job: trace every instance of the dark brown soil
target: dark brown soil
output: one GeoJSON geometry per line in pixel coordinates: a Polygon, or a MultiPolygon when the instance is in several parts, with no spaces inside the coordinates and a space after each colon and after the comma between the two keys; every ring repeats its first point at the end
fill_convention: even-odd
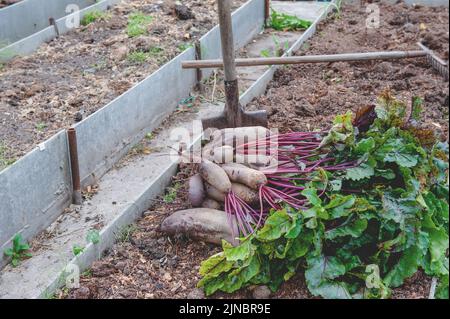
{"type": "MultiPolygon", "coordinates": [[[[4,65],[0,65],[0,155],[0,171],[4,163],[10,163],[24,155],[35,146],[61,129],[67,127],[93,113],[149,75],[160,66],[174,57],[217,24],[216,0],[191,0],[183,1],[184,10],[174,6],[175,1],[143,0],[126,0],[115,6],[98,20],[42,45],[35,53],[29,56],[17,58],[4,65]],[[147,29],[147,34],[135,37],[128,36],[126,31],[130,14],[137,11],[152,16],[152,21],[147,29]],[[145,52],[145,61],[140,60],[131,54],[136,51],[145,52]]],[[[234,8],[241,6],[245,0],[233,1],[234,8]]]]}
{"type": "MultiPolygon", "coordinates": [[[[412,96],[417,95],[424,99],[424,121],[431,127],[448,134],[448,85],[439,74],[431,68],[424,58],[382,62],[378,61],[365,62],[298,65],[290,67],[280,68],[265,95],[252,102],[248,109],[266,109],[270,115],[270,126],[282,130],[303,130],[324,129],[330,126],[335,115],[373,103],[383,89],[390,88],[397,97],[409,102],[412,96]]],[[[391,5],[378,3],[380,6],[381,20],[380,28],[372,30],[365,27],[366,5],[347,5],[332,22],[320,25],[315,37],[305,45],[299,55],[344,53],[349,52],[362,52],[384,50],[418,50],[417,42],[421,40],[444,59],[448,60],[449,40],[449,17],[447,8],[436,8],[420,7],[410,8],[402,4],[391,5]]]]}
{"type": "MultiPolygon", "coordinates": [[[[425,98],[425,121],[448,134],[448,86],[422,59],[408,61],[353,63],[336,63],[329,65],[295,66],[281,69],[271,83],[266,95],[252,102],[252,108],[266,108],[270,113],[270,126],[284,130],[309,130],[329,127],[333,118],[337,114],[356,109],[362,105],[374,103],[379,92],[389,86],[397,96],[409,99],[415,94],[425,98]]],[[[182,298],[203,297],[201,292],[195,288],[199,279],[198,272],[200,262],[218,251],[217,247],[183,238],[168,238],[157,232],[160,222],[174,211],[187,208],[185,180],[192,172],[190,167],[181,167],[180,172],[173,181],[181,184],[174,202],[166,203],[159,201],[135,224],[136,228],[129,241],[117,243],[104,259],[94,263],[92,270],[83,276],[81,288],[60,296],[71,298],[182,298]]],[[[365,6],[344,6],[340,17],[322,24],[317,34],[309,43],[303,54],[404,49],[416,49],[415,42],[430,33],[434,39],[426,43],[448,60],[448,9],[408,8],[401,4],[391,5],[381,5],[382,27],[375,32],[367,32],[362,25],[365,15],[365,6]],[[406,32],[404,25],[408,20],[417,28],[416,32],[406,32]],[[420,31],[419,24],[424,23],[428,31],[420,31]]],[[[419,271],[401,287],[393,291],[392,299],[428,298],[431,279],[419,271]]],[[[302,274],[298,274],[276,292],[272,298],[312,298],[307,289],[302,274]]],[[[249,288],[232,295],[216,294],[214,298],[247,298],[253,296],[249,288]]]]}
{"type": "MultiPolygon", "coordinates": [[[[182,236],[174,237],[168,237],[157,231],[165,217],[178,210],[189,208],[186,194],[187,186],[187,178],[193,174],[191,165],[180,167],[180,172],[174,177],[172,185],[179,185],[174,201],[167,201],[166,195],[156,200],[154,204],[137,223],[123,230],[117,242],[104,258],[94,263],[91,269],[82,275],[79,289],[74,289],[67,292],[60,292],[57,297],[64,298],[86,299],[135,298],[155,299],[174,298],[204,298],[203,292],[195,287],[200,278],[198,272],[201,261],[220,251],[219,247],[213,245],[195,241],[182,236]]],[[[431,279],[419,271],[404,286],[393,290],[392,299],[428,298],[431,283],[431,279]]],[[[288,281],[270,298],[291,299],[304,299],[315,298],[309,292],[301,272],[288,281]]],[[[252,286],[232,294],[216,293],[212,298],[226,298],[231,299],[252,298],[252,286]]],[[[172,193],[169,188],[167,194],[172,193]]]]}
{"type": "MultiPolygon", "coordinates": [[[[67,295],[61,291],[59,297],[70,298],[98,298],[102,299],[117,298],[191,298],[204,297],[200,290],[195,287],[200,278],[198,272],[201,261],[220,251],[218,247],[213,245],[194,241],[182,236],[169,238],[158,232],[158,228],[165,217],[178,210],[189,208],[186,194],[187,186],[187,178],[193,174],[193,168],[189,165],[180,167],[180,172],[174,177],[172,185],[179,185],[175,201],[167,201],[167,196],[157,199],[154,206],[150,208],[136,224],[128,228],[124,229],[117,242],[104,258],[94,263],[91,269],[82,275],[80,289],[70,290],[67,295]]],[[[276,298],[311,298],[300,273],[298,274],[272,297],[276,298]]],[[[251,287],[231,295],[220,293],[215,294],[213,298],[252,298],[251,287]]],[[[168,188],[167,195],[172,192],[168,188]]]]}

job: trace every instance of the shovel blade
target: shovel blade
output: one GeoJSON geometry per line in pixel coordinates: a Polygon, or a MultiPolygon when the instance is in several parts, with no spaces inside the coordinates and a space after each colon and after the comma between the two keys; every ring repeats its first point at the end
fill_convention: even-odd
{"type": "Polygon", "coordinates": [[[259,126],[268,127],[268,121],[267,112],[263,110],[258,111],[241,112],[237,118],[235,123],[229,119],[225,112],[217,116],[202,119],[203,130],[206,130],[208,128],[222,129],[227,128],[241,127],[254,126],[259,126]]]}

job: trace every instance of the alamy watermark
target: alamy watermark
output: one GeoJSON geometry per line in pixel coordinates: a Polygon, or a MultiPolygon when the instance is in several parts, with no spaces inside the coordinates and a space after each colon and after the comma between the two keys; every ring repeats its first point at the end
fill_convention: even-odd
{"type": "Polygon", "coordinates": [[[80,26],[80,7],[76,4],[70,4],[66,6],[65,12],[68,14],[65,21],[65,24],[68,29],[72,29],[77,28],[80,26]]]}
{"type": "Polygon", "coordinates": [[[366,28],[371,29],[376,29],[380,27],[380,8],[377,4],[371,3],[373,4],[368,4],[366,8],[366,12],[368,15],[366,19],[366,28]]]}

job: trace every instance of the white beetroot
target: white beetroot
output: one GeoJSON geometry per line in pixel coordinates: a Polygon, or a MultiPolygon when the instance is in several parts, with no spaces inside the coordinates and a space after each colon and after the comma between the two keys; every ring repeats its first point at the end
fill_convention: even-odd
{"type": "Polygon", "coordinates": [[[238,183],[232,183],[232,190],[235,194],[237,196],[242,199],[246,203],[251,205],[257,203],[259,199],[259,194],[254,190],[242,184],[238,183]]]}
{"type": "Polygon", "coordinates": [[[234,158],[234,151],[233,147],[225,145],[225,146],[214,148],[213,153],[214,162],[218,164],[222,164],[229,163],[233,162],[234,158]]]}
{"type": "Polygon", "coordinates": [[[235,155],[235,162],[239,164],[243,164],[251,166],[262,167],[262,168],[267,167],[276,167],[278,163],[275,157],[262,154],[243,154],[239,153],[235,155]]]}
{"type": "Polygon", "coordinates": [[[223,193],[228,193],[231,189],[231,182],[226,172],[218,165],[208,160],[203,160],[200,166],[200,173],[204,180],[211,185],[223,193]]]}
{"type": "Polygon", "coordinates": [[[223,202],[225,201],[226,193],[222,192],[213,186],[207,183],[205,183],[205,187],[207,196],[208,197],[215,200],[219,202],[223,202]]]}
{"type": "Polygon", "coordinates": [[[191,176],[189,179],[189,183],[188,198],[190,202],[193,207],[200,207],[205,197],[205,192],[202,178],[199,173],[195,175],[191,176]]]}
{"type": "Polygon", "coordinates": [[[162,223],[159,230],[170,235],[176,235],[182,233],[194,238],[207,242],[220,245],[222,240],[226,240],[233,244],[237,244],[234,234],[238,233],[238,230],[233,216],[228,216],[226,212],[218,210],[203,208],[195,208],[191,209],[178,211],[166,218],[162,223]]]}
{"type": "Polygon", "coordinates": [[[267,128],[259,126],[253,126],[255,127],[250,127],[228,128],[214,131],[211,137],[212,141],[209,143],[214,147],[219,147],[225,145],[234,146],[234,144],[239,145],[246,143],[255,142],[255,141],[264,139],[271,134],[267,128]]]}
{"type": "Polygon", "coordinates": [[[237,183],[243,184],[255,190],[259,189],[260,186],[267,184],[267,178],[263,172],[247,167],[241,164],[234,163],[230,163],[222,166],[223,170],[224,170],[231,181],[237,183]]]}
{"type": "Polygon", "coordinates": [[[201,207],[205,208],[212,209],[220,210],[222,207],[222,205],[217,201],[213,199],[207,198],[203,201],[201,207]]]}

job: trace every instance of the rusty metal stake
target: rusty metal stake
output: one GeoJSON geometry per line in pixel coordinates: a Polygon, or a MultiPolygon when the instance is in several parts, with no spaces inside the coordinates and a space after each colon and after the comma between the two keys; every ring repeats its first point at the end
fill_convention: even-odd
{"type": "Polygon", "coordinates": [[[265,0],[265,6],[264,11],[265,9],[264,15],[265,13],[265,18],[264,23],[265,21],[265,26],[268,27],[270,15],[270,0],[265,0]]]}
{"type": "Polygon", "coordinates": [[[57,37],[56,35],[57,39],[60,35],[58,27],[56,21],[53,17],[50,17],[49,20],[49,24],[53,26],[55,30],[57,37]]]}
{"type": "Polygon", "coordinates": [[[81,185],[80,176],[78,156],[77,145],[77,139],[76,132],[75,128],[70,128],[67,130],[69,147],[70,161],[72,179],[73,193],[72,200],[73,204],[77,205],[81,205],[82,203],[81,185]]]}
{"type": "MultiPolygon", "coordinates": [[[[204,86],[202,82],[203,77],[203,73],[201,68],[197,68],[196,71],[197,88],[202,94],[204,91],[204,86]]],[[[197,40],[195,43],[195,56],[196,60],[202,60],[201,45],[200,41],[197,40]]]]}

